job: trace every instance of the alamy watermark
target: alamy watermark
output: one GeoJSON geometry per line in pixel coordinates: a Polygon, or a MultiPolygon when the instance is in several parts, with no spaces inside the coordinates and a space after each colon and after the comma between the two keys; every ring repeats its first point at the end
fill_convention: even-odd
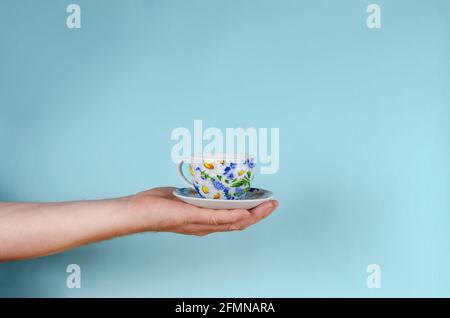
{"type": "Polygon", "coordinates": [[[192,154],[243,153],[251,155],[258,164],[261,174],[273,174],[279,171],[279,167],[280,135],[279,128],[226,128],[225,131],[215,127],[210,127],[204,130],[202,120],[194,120],[193,129],[192,133],[190,129],[183,127],[174,128],[171,134],[171,139],[178,142],[172,147],[171,154],[171,158],[174,163],[178,163],[182,160],[188,160],[192,154]]]}
{"type": "Polygon", "coordinates": [[[366,24],[369,29],[380,29],[381,27],[381,9],[379,5],[377,4],[371,4],[366,8],[367,13],[370,13],[366,20],[366,24]]]}
{"type": "Polygon", "coordinates": [[[369,264],[366,269],[366,272],[369,273],[369,274],[366,280],[366,284],[367,288],[381,288],[381,266],[377,264],[369,264]]]}
{"type": "MultiPolygon", "coordinates": [[[[67,28],[72,29],[77,29],[81,28],[81,8],[79,4],[74,3],[67,6],[66,11],[69,14],[66,19],[66,24],[67,28]]],[[[373,3],[367,6],[366,11],[369,15],[366,20],[366,26],[370,29],[381,29],[381,10],[380,5],[373,3]]]]}
{"type": "Polygon", "coordinates": [[[70,29],[77,29],[81,28],[81,9],[79,5],[77,4],[71,4],[67,6],[66,11],[66,12],[70,14],[67,16],[66,22],[66,26],[70,29]]]}
{"type": "Polygon", "coordinates": [[[66,284],[67,288],[71,289],[76,288],[78,289],[81,288],[81,269],[79,265],[77,264],[71,264],[67,266],[66,271],[69,274],[66,279],[66,284]]]}

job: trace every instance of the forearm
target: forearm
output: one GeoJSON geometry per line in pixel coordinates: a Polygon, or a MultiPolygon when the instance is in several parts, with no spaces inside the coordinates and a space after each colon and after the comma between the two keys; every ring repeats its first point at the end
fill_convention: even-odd
{"type": "Polygon", "coordinates": [[[0,203],[0,261],[28,258],[51,254],[82,245],[119,236],[133,233],[138,231],[138,221],[129,208],[129,197],[110,200],[86,201],[55,203],[0,203]]]}

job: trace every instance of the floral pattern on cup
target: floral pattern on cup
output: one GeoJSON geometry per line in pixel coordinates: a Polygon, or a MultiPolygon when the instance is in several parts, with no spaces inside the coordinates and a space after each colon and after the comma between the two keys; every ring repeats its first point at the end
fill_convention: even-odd
{"type": "Polygon", "coordinates": [[[248,158],[241,162],[236,162],[224,160],[206,161],[195,163],[190,163],[189,170],[192,176],[193,184],[196,191],[201,197],[226,200],[238,200],[243,198],[249,190],[254,177],[254,170],[255,164],[253,158],[248,158]]]}

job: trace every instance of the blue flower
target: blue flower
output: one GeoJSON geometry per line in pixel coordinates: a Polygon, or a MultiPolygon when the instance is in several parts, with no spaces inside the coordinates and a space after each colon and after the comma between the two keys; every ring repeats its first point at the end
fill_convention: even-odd
{"type": "Polygon", "coordinates": [[[216,180],[216,181],[213,182],[214,187],[218,190],[222,190],[226,189],[225,185],[224,185],[220,182],[216,180]]]}
{"type": "Polygon", "coordinates": [[[240,196],[244,193],[243,192],[242,188],[238,187],[235,189],[238,196],[240,196]]]}
{"type": "Polygon", "coordinates": [[[254,160],[255,159],[251,158],[249,159],[245,159],[247,160],[243,163],[246,164],[247,164],[250,169],[254,168],[255,165],[254,160]]]}
{"type": "Polygon", "coordinates": [[[230,180],[234,178],[234,176],[232,170],[233,169],[235,168],[231,167],[231,164],[230,167],[226,167],[223,174],[225,176],[229,179],[230,179],[230,180]]]}
{"type": "Polygon", "coordinates": [[[228,188],[224,188],[226,189],[223,189],[223,192],[227,200],[230,200],[232,198],[230,194],[229,195],[229,191],[228,188]]]}

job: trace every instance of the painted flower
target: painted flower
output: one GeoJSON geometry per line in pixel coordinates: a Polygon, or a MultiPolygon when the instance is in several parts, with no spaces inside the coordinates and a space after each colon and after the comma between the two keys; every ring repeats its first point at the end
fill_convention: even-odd
{"type": "Polygon", "coordinates": [[[224,193],[226,199],[229,200],[231,199],[231,194],[230,196],[228,188],[224,188],[226,189],[223,189],[223,193],[224,193]]]}
{"type": "Polygon", "coordinates": [[[204,162],[204,167],[208,169],[214,169],[214,165],[213,164],[208,162],[204,162]]]}
{"type": "Polygon", "coordinates": [[[234,178],[234,175],[232,170],[234,170],[234,166],[232,169],[231,165],[227,167],[224,170],[224,171],[223,175],[229,179],[230,180],[234,178]]]}
{"type": "Polygon", "coordinates": [[[210,193],[209,192],[209,189],[205,186],[202,186],[202,192],[206,194],[210,193]]]}
{"type": "Polygon", "coordinates": [[[226,189],[226,186],[224,185],[220,182],[216,180],[216,181],[213,182],[214,187],[218,190],[222,190],[226,189]]]}
{"type": "Polygon", "coordinates": [[[240,170],[238,173],[239,176],[241,176],[246,172],[244,170],[240,170]]]}
{"type": "Polygon", "coordinates": [[[195,169],[195,171],[197,171],[201,172],[200,166],[199,168],[198,165],[195,169]]]}
{"type": "Polygon", "coordinates": [[[255,166],[254,159],[252,158],[248,158],[250,159],[246,159],[244,163],[245,164],[247,164],[250,169],[254,168],[255,166]]]}
{"type": "Polygon", "coordinates": [[[220,192],[216,192],[218,193],[214,194],[213,198],[215,199],[219,199],[220,197],[220,192]]]}

